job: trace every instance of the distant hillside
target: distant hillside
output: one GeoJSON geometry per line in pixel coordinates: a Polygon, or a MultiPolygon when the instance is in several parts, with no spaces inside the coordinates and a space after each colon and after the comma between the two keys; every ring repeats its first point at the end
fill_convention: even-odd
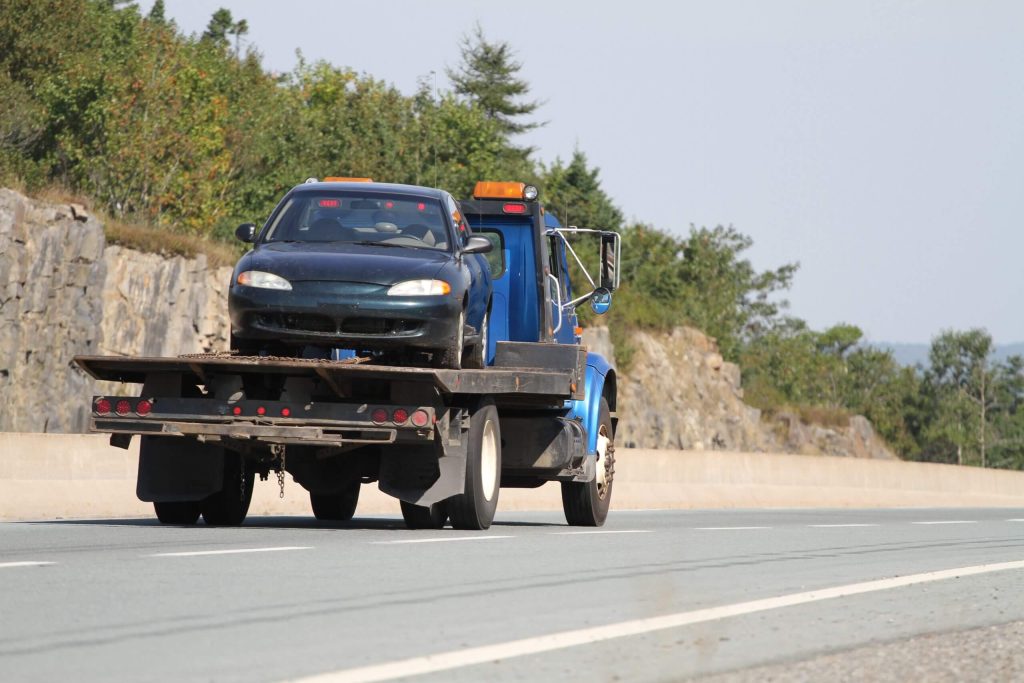
{"type": "MultiPolygon", "coordinates": [[[[927,367],[930,344],[926,343],[904,343],[872,342],[870,346],[890,350],[899,364],[912,366],[919,364],[927,367]]],[[[993,358],[997,361],[1002,361],[1013,355],[1024,355],[1024,341],[1007,344],[997,345],[993,358]]]]}

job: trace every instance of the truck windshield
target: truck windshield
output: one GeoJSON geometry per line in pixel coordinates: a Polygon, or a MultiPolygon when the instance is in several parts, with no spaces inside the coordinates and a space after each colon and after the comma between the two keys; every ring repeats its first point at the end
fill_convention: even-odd
{"type": "Polygon", "coordinates": [[[383,245],[449,251],[449,234],[441,202],[434,198],[395,194],[359,194],[348,192],[307,192],[294,194],[273,218],[263,242],[349,243],[365,246],[383,245]]]}

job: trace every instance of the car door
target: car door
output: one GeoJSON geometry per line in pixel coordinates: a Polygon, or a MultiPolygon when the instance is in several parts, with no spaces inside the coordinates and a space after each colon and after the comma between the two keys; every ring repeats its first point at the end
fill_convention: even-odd
{"type": "MultiPolygon", "coordinates": [[[[467,314],[467,323],[473,327],[478,334],[485,314],[491,289],[490,270],[485,254],[462,254],[460,258],[469,278],[467,314]]],[[[472,232],[457,202],[449,195],[446,199],[451,213],[456,234],[456,248],[460,250],[464,247],[472,232]]]]}

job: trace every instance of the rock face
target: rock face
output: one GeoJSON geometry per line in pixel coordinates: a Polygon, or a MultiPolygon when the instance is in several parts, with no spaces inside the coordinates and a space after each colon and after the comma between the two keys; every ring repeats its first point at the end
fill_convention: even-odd
{"type": "MultiPolygon", "coordinates": [[[[635,349],[629,372],[618,374],[618,441],[627,447],[762,452],[781,452],[893,459],[893,455],[875,433],[868,420],[860,416],[853,416],[848,427],[828,427],[804,424],[798,416],[786,412],[766,419],[760,411],[743,402],[740,367],[723,360],[714,341],[696,329],[680,327],[669,333],[636,332],[630,341],[635,349]]],[[[606,328],[591,328],[584,331],[584,343],[590,349],[614,360],[614,349],[606,328]]]]}
{"type": "Polygon", "coordinates": [[[72,357],[79,354],[168,355],[228,348],[226,293],[231,269],[208,270],[204,256],[197,259],[168,258],[105,245],[102,225],[81,208],[33,201],[9,190],[0,190],[0,431],[49,432],[85,432],[91,395],[126,390],[121,385],[101,386],[72,364],[72,357]]]}

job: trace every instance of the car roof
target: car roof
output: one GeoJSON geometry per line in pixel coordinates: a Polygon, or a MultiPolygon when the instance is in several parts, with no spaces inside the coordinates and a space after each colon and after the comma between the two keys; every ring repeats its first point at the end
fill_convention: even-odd
{"type": "Polygon", "coordinates": [[[354,191],[369,194],[375,193],[386,194],[407,194],[421,197],[425,196],[442,199],[450,193],[440,189],[421,186],[400,184],[371,182],[352,182],[332,181],[330,182],[321,182],[303,183],[295,186],[291,191],[297,193],[330,191],[331,190],[354,191]]]}

